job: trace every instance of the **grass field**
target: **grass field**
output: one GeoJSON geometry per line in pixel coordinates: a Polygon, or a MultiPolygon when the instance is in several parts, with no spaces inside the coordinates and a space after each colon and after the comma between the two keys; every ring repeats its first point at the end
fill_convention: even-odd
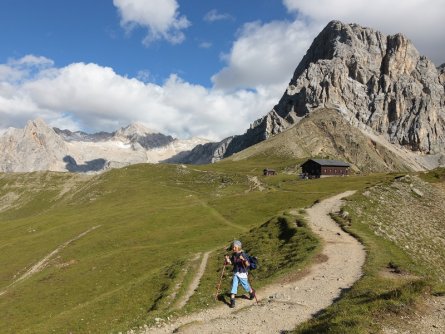
{"type": "MultiPolygon", "coordinates": [[[[0,174],[0,294],[0,333],[78,333],[119,332],[153,321],[154,317],[165,317],[171,314],[175,299],[169,298],[176,283],[190,280],[190,274],[184,273],[184,267],[196,265],[190,262],[197,253],[213,250],[208,267],[198,290],[184,309],[175,312],[189,312],[212,304],[215,283],[221,269],[219,259],[224,247],[234,238],[243,238],[247,248],[262,258],[264,269],[258,270],[258,285],[265,284],[295,268],[303,266],[317,250],[317,241],[304,226],[297,232],[292,230],[292,220],[284,213],[291,208],[302,208],[316,201],[346,190],[361,189],[392,179],[392,175],[355,176],[312,180],[298,180],[295,174],[287,174],[296,166],[298,161],[258,158],[237,162],[230,161],[207,166],[137,165],[94,176],[82,177],[72,174],[52,173],[0,174]],[[289,259],[279,264],[284,269],[271,276],[266,275],[280,260],[268,261],[266,253],[271,251],[276,252],[289,259]],[[19,281],[28,270],[55,250],[58,250],[44,262],[41,269],[19,281]],[[277,177],[262,177],[261,172],[265,166],[279,170],[277,177]],[[257,176],[264,188],[264,192],[255,188],[247,176],[257,176]]],[[[178,299],[183,291],[178,290],[178,299]]]]}
{"type": "MultiPolygon", "coordinates": [[[[366,248],[367,258],[364,268],[364,275],[349,291],[345,292],[340,300],[325,310],[317,317],[298,327],[293,333],[377,333],[386,325],[402,324],[407,317],[413,315],[417,306],[426,297],[433,295],[443,295],[445,290],[443,281],[444,263],[442,259],[443,248],[432,239],[444,234],[443,218],[444,208],[441,202],[433,209],[439,199],[433,187],[424,186],[422,197],[413,191],[413,187],[420,187],[420,182],[408,176],[395,182],[384,182],[364,195],[359,193],[349,198],[343,210],[347,215],[338,214],[333,216],[342,227],[362,241],[366,248]],[[441,260],[433,260],[435,256],[441,260]]],[[[443,168],[426,173],[420,173],[421,178],[435,184],[445,181],[443,168]]]]}

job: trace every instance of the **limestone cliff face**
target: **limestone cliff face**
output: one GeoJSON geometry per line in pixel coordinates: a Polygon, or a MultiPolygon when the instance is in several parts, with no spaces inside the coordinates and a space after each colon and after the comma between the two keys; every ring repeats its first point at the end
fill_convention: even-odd
{"type": "MultiPolygon", "coordinates": [[[[411,171],[427,168],[426,161],[419,159],[416,153],[398,148],[394,145],[387,143],[382,136],[369,136],[346,120],[341,113],[332,109],[319,109],[310,113],[295,125],[269,139],[235,154],[227,159],[236,161],[247,159],[258,155],[298,159],[310,157],[323,157],[329,159],[348,161],[354,171],[365,172],[411,171]]],[[[430,161],[433,166],[435,161],[430,161]]]]}
{"type": "Polygon", "coordinates": [[[442,65],[438,67],[439,76],[439,80],[441,84],[445,86],[445,63],[443,64],[442,65]]]}
{"type": "Polygon", "coordinates": [[[2,150],[0,157],[0,171],[9,172],[23,172],[45,170],[59,170],[65,167],[64,159],[67,148],[65,143],[61,137],[57,135],[53,129],[47,126],[43,120],[39,119],[33,121],[29,121],[24,129],[10,129],[0,137],[0,147],[2,150]]]}
{"type": "Polygon", "coordinates": [[[445,102],[444,67],[436,69],[435,65],[425,57],[420,55],[412,43],[402,35],[387,36],[377,31],[352,24],[348,25],[333,20],[317,37],[296,70],[284,95],[273,111],[283,120],[292,125],[297,117],[302,116],[319,107],[335,108],[343,113],[348,120],[366,125],[378,133],[384,135],[393,143],[424,153],[436,153],[444,151],[445,137],[445,102]]]}
{"type": "Polygon", "coordinates": [[[118,130],[114,135],[114,139],[125,141],[129,141],[133,144],[137,144],[141,145],[144,149],[151,149],[165,146],[175,141],[175,139],[171,136],[167,136],[156,131],[147,128],[143,125],[139,123],[133,123],[128,126],[118,130]]]}
{"type": "Polygon", "coordinates": [[[205,164],[214,163],[222,159],[228,147],[233,139],[233,137],[229,137],[220,142],[211,142],[197,145],[192,149],[188,151],[183,151],[161,162],[170,163],[200,164],[205,164]]]}
{"type": "Polygon", "coordinates": [[[21,172],[44,171],[97,172],[112,168],[121,167],[137,163],[156,163],[167,159],[183,151],[189,151],[197,145],[207,143],[207,139],[193,138],[186,140],[180,140],[148,129],[139,124],[133,124],[112,133],[101,132],[94,134],[88,134],[81,132],[73,132],[50,127],[41,119],[29,121],[24,129],[9,128],[5,133],[0,134],[0,172],[21,172]]]}
{"type": "Polygon", "coordinates": [[[240,136],[235,136],[221,157],[227,157],[276,134],[299,122],[305,115],[319,109],[336,109],[352,124],[360,128],[366,127],[383,136],[391,143],[422,154],[445,153],[445,64],[438,68],[429,60],[420,54],[409,40],[401,34],[387,36],[377,31],[354,24],[346,24],[336,21],[331,21],[316,38],[296,69],[292,78],[281,100],[267,115],[253,123],[246,133],[240,136]]]}

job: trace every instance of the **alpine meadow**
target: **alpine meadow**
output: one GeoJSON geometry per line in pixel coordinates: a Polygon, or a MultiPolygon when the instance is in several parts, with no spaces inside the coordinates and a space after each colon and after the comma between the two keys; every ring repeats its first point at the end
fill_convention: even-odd
{"type": "Polygon", "coordinates": [[[302,334],[427,333],[445,333],[445,47],[444,1],[375,2],[340,0],[237,1],[236,5],[214,0],[202,2],[177,0],[39,1],[14,0],[0,3],[0,43],[0,271],[0,334],[95,333],[131,334],[294,333],[302,334]]]}

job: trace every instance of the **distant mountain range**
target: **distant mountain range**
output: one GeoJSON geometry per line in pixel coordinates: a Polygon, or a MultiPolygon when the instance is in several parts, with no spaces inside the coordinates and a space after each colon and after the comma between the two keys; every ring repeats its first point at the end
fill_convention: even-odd
{"type": "MultiPolygon", "coordinates": [[[[387,36],[377,31],[354,24],[346,24],[332,20],[315,39],[298,66],[281,100],[268,114],[254,122],[245,134],[227,138],[220,142],[200,145],[187,154],[183,153],[178,157],[174,157],[169,161],[193,163],[209,163],[228,157],[253,145],[264,141],[298,124],[301,120],[317,110],[334,110],[356,129],[360,129],[364,135],[372,140],[378,137],[383,146],[393,146],[411,156],[415,152],[416,162],[407,166],[415,169],[432,168],[444,163],[445,143],[445,63],[437,68],[432,62],[420,54],[409,40],[401,34],[387,36]]],[[[350,135],[334,131],[330,134],[333,138],[350,135]]],[[[346,158],[344,152],[331,152],[332,156],[346,158]]],[[[318,138],[305,138],[309,142],[318,138]]]]}
{"type": "Polygon", "coordinates": [[[29,121],[24,129],[10,128],[0,136],[0,172],[28,172],[46,170],[57,171],[90,172],[101,171],[110,168],[124,166],[137,163],[158,163],[182,152],[190,150],[197,145],[207,143],[206,139],[194,138],[187,140],[179,140],[146,128],[142,124],[134,123],[113,133],[101,132],[93,134],[88,134],[84,132],[74,132],[49,127],[41,118],[33,121],[29,121]]]}
{"type": "Polygon", "coordinates": [[[445,164],[445,64],[436,68],[432,62],[420,54],[409,40],[401,34],[387,36],[377,31],[357,25],[332,21],[318,35],[297,67],[284,94],[276,106],[265,116],[255,121],[245,133],[213,143],[200,139],[182,141],[146,128],[140,124],[132,124],[113,133],[102,132],[94,134],[49,128],[42,120],[30,121],[24,129],[10,129],[0,136],[0,171],[10,172],[44,170],[73,171],[95,171],[142,162],[161,162],[200,164],[212,163],[234,155],[232,159],[242,159],[253,155],[257,152],[285,155],[295,158],[311,157],[315,156],[347,160],[359,171],[414,170],[431,169],[445,164]]]}

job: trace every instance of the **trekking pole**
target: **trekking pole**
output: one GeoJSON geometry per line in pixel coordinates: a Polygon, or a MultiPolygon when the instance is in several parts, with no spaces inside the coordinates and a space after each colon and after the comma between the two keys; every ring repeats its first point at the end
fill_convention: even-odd
{"type": "Polygon", "coordinates": [[[256,293],[256,291],[254,290],[249,278],[250,275],[248,273],[248,280],[252,290],[254,291],[254,297],[256,301],[257,304],[259,304],[256,293]]]}
{"type": "Polygon", "coordinates": [[[217,290],[215,295],[215,299],[216,301],[218,300],[218,296],[219,294],[222,281],[226,266],[227,265],[225,261],[224,264],[221,274],[219,282],[217,286],[217,290]]]}

